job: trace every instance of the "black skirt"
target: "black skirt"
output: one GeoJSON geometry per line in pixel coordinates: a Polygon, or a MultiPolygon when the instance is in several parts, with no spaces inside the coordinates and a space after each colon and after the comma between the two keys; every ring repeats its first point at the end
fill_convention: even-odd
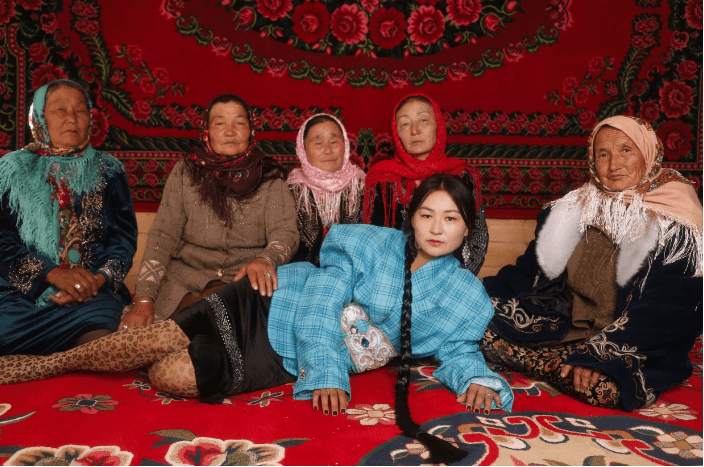
{"type": "Polygon", "coordinates": [[[267,329],[268,315],[271,299],[252,289],[250,281],[246,278],[237,282],[231,283],[171,317],[191,340],[188,350],[195,369],[197,386],[204,403],[220,403],[226,397],[276,386],[294,381],[295,377],[284,369],[281,356],[274,351],[269,342],[267,329]]]}

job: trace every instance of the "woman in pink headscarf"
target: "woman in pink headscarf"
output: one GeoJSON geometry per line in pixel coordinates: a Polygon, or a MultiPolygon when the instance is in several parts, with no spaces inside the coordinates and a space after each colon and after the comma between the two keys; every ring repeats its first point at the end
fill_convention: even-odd
{"type": "Polygon", "coordinates": [[[364,172],[350,160],[350,146],[347,134],[341,122],[336,118],[327,114],[316,114],[305,121],[298,132],[296,152],[301,166],[290,171],[287,182],[296,202],[298,228],[300,235],[299,249],[292,261],[307,261],[319,266],[318,257],[323,240],[330,226],[336,224],[355,224],[361,222],[361,210],[364,187],[364,172]]]}
{"type": "Polygon", "coordinates": [[[688,354],[702,329],[702,206],[690,182],[673,169],[662,169],[663,146],[650,124],[634,117],[616,116],[605,119],[597,125],[588,141],[590,181],[544,209],[538,218],[535,239],[514,266],[505,266],[496,276],[484,278],[483,283],[494,303],[495,314],[482,341],[482,349],[487,360],[527,372],[592,405],[623,408],[628,411],[653,404],[662,392],[686,380],[693,370],[688,354]]]}

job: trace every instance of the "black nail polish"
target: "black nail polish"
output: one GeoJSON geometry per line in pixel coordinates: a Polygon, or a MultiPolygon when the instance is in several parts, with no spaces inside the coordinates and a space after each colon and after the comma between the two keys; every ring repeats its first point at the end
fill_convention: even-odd
{"type": "Polygon", "coordinates": [[[474,409],[474,413],[478,414],[480,413],[480,409],[474,409]]]}
{"type": "Polygon", "coordinates": [[[491,412],[488,410],[484,410],[484,414],[487,415],[491,412]]]}
{"type": "Polygon", "coordinates": [[[329,411],[328,413],[328,410],[324,410],[324,415],[328,415],[329,411]]]}
{"type": "Polygon", "coordinates": [[[333,411],[332,414],[333,416],[337,416],[337,411],[333,411]]]}
{"type": "Polygon", "coordinates": [[[346,413],[346,409],[342,409],[340,410],[341,414],[345,414],[346,413]]]}
{"type": "Polygon", "coordinates": [[[318,407],[316,406],[314,406],[314,411],[318,411],[318,407]]]}

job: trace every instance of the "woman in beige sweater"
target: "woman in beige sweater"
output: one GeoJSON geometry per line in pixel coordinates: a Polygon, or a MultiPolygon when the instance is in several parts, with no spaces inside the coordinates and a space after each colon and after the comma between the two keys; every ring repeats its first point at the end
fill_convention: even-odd
{"type": "Polygon", "coordinates": [[[237,96],[226,94],[214,99],[205,111],[201,128],[201,145],[192,147],[192,153],[176,164],[165,186],[161,203],[149,235],[136,286],[134,307],[122,317],[121,328],[151,324],[156,319],[164,319],[231,281],[248,277],[254,288],[269,297],[277,287],[276,267],[289,261],[298,248],[299,234],[297,229],[295,203],[286,185],[284,169],[272,159],[264,155],[256,145],[252,114],[246,102],[237,96]]]}

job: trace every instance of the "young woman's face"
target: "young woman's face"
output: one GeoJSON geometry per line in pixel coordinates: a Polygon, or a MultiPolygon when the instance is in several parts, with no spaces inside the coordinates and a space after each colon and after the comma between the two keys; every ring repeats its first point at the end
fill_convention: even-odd
{"type": "Polygon", "coordinates": [[[411,100],[402,106],[397,112],[396,117],[397,133],[406,151],[415,158],[421,160],[425,160],[430,154],[436,142],[438,125],[432,105],[419,100],[411,100]]]}
{"type": "Polygon", "coordinates": [[[52,145],[59,148],[71,148],[79,146],[87,139],[90,120],[90,112],[83,93],[78,89],[68,86],[61,86],[52,90],[47,97],[44,110],[47,128],[52,145]]]}
{"type": "Polygon", "coordinates": [[[338,125],[334,122],[330,120],[318,123],[308,129],[308,132],[304,140],[304,146],[308,162],[313,166],[317,168],[331,173],[339,170],[343,167],[345,150],[344,139],[342,133],[338,125]]]}
{"type": "Polygon", "coordinates": [[[611,127],[605,126],[598,131],[593,144],[596,170],[600,180],[608,189],[619,191],[635,186],[644,178],[646,170],[645,159],[642,153],[631,139],[622,131],[611,127]]]}
{"type": "Polygon", "coordinates": [[[233,156],[244,152],[249,145],[250,133],[249,119],[245,108],[237,102],[229,102],[225,103],[217,103],[210,110],[208,127],[209,139],[213,151],[222,156],[233,156]]]}
{"type": "Polygon", "coordinates": [[[468,228],[463,219],[456,204],[446,191],[436,191],[428,194],[412,217],[412,225],[414,230],[415,238],[419,248],[418,255],[423,257],[425,262],[444,255],[450,254],[460,247],[469,232],[468,228]]]}

